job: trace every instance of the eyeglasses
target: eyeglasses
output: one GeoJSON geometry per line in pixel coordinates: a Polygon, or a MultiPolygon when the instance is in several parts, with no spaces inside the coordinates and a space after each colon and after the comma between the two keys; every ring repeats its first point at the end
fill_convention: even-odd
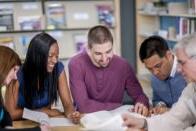
{"type": "Polygon", "coordinates": [[[178,60],[178,64],[182,66],[183,66],[190,60],[194,58],[196,58],[196,55],[194,55],[190,57],[184,61],[178,60]]]}

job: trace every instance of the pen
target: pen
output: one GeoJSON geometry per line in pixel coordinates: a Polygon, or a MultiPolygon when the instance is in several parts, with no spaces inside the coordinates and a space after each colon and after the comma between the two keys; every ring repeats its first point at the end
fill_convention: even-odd
{"type": "Polygon", "coordinates": [[[73,106],[74,104],[74,111],[78,111],[78,107],[76,102],[74,102],[73,106]]]}

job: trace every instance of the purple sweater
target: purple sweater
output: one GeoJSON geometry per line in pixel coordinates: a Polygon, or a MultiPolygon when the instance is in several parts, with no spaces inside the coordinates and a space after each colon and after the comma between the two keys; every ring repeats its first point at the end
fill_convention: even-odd
{"type": "Polygon", "coordinates": [[[104,68],[99,68],[93,65],[87,53],[85,52],[80,53],[72,58],[69,63],[69,68],[70,86],[73,98],[77,105],[79,111],[84,113],[88,113],[97,111],[102,110],[111,110],[116,108],[122,105],[122,103],[124,92],[127,89],[129,95],[134,101],[134,103],[140,102],[148,106],[148,99],[143,92],[141,87],[131,67],[126,60],[118,56],[114,55],[108,67],[104,68]]]}

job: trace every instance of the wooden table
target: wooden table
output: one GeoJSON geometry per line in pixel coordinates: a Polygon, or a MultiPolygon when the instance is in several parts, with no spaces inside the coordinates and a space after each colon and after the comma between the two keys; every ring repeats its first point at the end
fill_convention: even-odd
{"type": "MultiPolygon", "coordinates": [[[[13,126],[16,128],[26,128],[38,126],[38,123],[33,122],[29,120],[23,120],[19,121],[15,121],[13,122],[13,126]]],[[[80,131],[80,127],[78,126],[62,126],[58,127],[52,127],[52,131],[80,131]]]]}

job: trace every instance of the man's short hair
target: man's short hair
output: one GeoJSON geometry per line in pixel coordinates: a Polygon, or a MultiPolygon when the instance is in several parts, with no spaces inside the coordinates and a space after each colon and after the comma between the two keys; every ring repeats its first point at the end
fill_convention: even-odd
{"type": "Polygon", "coordinates": [[[169,49],[168,45],[166,41],[166,40],[159,36],[152,36],[148,38],[143,41],[140,48],[139,53],[140,59],[143,63],[143,60],[151,57],[152,56],[156,54],[160,57],[161,57],[161,58],[165,56],[166,53],[169,49]]]}
{"type": "Polygon", "coordinates": [[[109,41],[110,42],[113,44],[113,39],[112,35],[110,31],[107,27],[100,25],[96,26],[95,26],[90,29],[88,33],[88,47],[91,48],[92,48],[92,45],[95,44],[102,44],[109,41]]]}

